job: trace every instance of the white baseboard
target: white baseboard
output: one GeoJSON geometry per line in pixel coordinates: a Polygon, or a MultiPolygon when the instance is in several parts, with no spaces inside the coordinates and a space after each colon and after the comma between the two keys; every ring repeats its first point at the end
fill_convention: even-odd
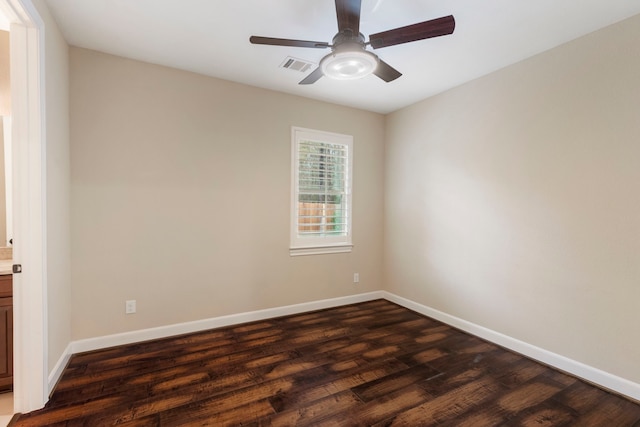
{"type": "Polygon", "coordinates": [[[58,361],[50,372],[48,378],[48,383],[47,394],[48,396],[52,393],[54,389],[69,361],[73,353],[72,350],[72,342],[66,348],[61,356],[58,361]]]}
{"type": "Polygon", "coordinates": [[[631,381],[555,353],[546,350],[459,318],[388,292],[382,291],[383,298],[390,301],[486,340],[526,356],[597,385],[633,399],[640,402],[640,384],[631,381]]]}
{"type": "Polygon", "coordinates": [[[116,346],[151,340],[238,324],[300,313],[368,301],[383,298],[382,290],[366,293],[317,301],[248,312],[159,327],[74,341],[69,344],[49,374],[48,381],[48,393],[51,394],[73,354],[116,346]]]}
{"type": "Polygon", "coordinates": [[[75,341],[70,344],[72,353],[77,353],[101,349],[114,346],[162,338],[243,323],[256,321],[300,313],[368,301],[383,298],[381,291],[367,293],[310,302],[255,311],[242,313],[159,327],[75,341]]]}
{"type": "Polygon", "coordinates": [[[519,353],[635,400],[640,402],[640,384],[628,380],[500,333],[385,291],[377,291],[367,293],[242,313],[159,327],[87,339],[71,342],[50,373],[48,381],[49,393],[53,390],[72,355],[77,353],[178,335],[238,324],[362,302],[378,299],[385,299],[511,350],[519,353]]]}

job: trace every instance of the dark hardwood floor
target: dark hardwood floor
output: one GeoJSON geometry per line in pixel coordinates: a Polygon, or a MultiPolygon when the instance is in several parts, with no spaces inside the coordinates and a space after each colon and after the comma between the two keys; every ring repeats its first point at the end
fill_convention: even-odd
{"type": "Polygon", "coordinates": [[[74,355],[46,407],[42,410],[20,416],[14,426],[166,426],[239,425],[262,426],[482,426],[640,426],[640,405],[590,385],[582,381],[384,300],[364,303],[223,328],[182,336],[74,355]]]}

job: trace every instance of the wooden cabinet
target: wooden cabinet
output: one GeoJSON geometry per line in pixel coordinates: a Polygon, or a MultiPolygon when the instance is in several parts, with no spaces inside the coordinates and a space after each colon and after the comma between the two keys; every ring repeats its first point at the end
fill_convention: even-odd
{"type": "Polygon", "coordinates": [[[12,275],[0,275],[0,392],[13,389],[13,313],[12,290],[12,275]]]}

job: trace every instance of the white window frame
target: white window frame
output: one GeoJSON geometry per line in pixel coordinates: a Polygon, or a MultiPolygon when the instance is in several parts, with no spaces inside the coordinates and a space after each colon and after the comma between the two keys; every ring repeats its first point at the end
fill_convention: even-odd
{"type": "Polygon", "coordinates": [[[353,160],[353,136],[297,127],[292,127],[292,153],[291,157],[292,167],[291,192],[290,243],[290,255],[295,256],[351,252],[353,246],[352,241],[352,182],[353,160]],[[347,149],[347,154],[344,196],[346,200],[346,235],[336,236],[320,236],[310,237],[298,235],[298,221],[299,167],[298,154],[301,141],[312,141],[324,143],[344,145],[347,149]]]}

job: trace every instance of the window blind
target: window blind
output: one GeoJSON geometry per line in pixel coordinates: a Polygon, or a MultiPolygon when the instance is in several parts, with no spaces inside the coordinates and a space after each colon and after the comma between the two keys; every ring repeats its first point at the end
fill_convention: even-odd
{"type": "Polygon", "coordinates": [[[351,246],[351,163],[352,137],[348,136],[298,128],[293,128],[293,159],[292,228],[291,249],[300,248],[351,246]]]}
{"type": "Polygon", "coordinates": [[[348,216],[346,206],[346,195],[347,147],[340,144],[334,144],[315,141],[301,141],[298,150],[298,195],[297,222],[298,234],[310,236],[347,235],[348,216]]]}

